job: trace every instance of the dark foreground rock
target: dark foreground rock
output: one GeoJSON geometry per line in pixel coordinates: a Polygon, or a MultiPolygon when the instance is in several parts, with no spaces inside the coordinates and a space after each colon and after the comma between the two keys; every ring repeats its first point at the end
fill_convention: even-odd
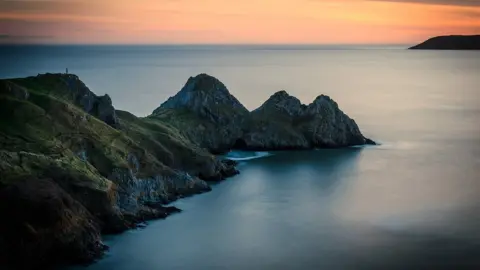
{"type": "Polygon", "coordinates": [[[80,264],[90,262],[102,255],[106,248],[101,239],[100,232],[100,227],[96,220],[87,209],[50,179],[27,178],[19,179],[8,185],[0,184],[0,214],[2,218],[0,225],[0,245],[2,251],[0,255],[0,263],[3,269],[44,269],[54,264],[76,263],[80,264]]]}
{"type": "Polygon", "coordinates": [[[431,38],[424,42],[415,46],[414,46],[409,49],[414,49],[437,50],[480,50],[480,35],[469,35],[471,36],[463,35],[453,35],[449,36],[439,36],[431,38]]]}

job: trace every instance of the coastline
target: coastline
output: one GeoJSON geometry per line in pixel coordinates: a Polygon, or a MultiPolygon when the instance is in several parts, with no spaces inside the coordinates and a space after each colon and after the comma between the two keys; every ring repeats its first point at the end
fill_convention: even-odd
{"type": "Polygon", "coordinates": [[[97,96],[74,74],[43,74],[34,77],[0,80],[0,98],[1,110],[0,141],[3,146],[0,152],[0,167],[5,174],[0,183],[0,196],[8,203],[0,211],[10,222],[0,225],[0,229],[12,232],[0,245],[11,247],[0,258],[0,265],[32,269],[40,269],[57,265],[88,264],[102,257],[107,248],[102,241],[102,235],[119,233],[143,225],[148,220],[165,218],[181,209],[164,206],[178,199],[210,191],[210,185],[238,174],[237,161],[213,154],[226,153],[233,149],[246,150],[304,150],[318,148],[337,148],[375,143],[363,136],[355,122],[340,110],[336,102],[327,96],[319,95],[310,105],[304,105],[284,91],[277,92],[258,109],[250,112],[216,78],[203,74],[190,78],[180,92],[166,101],[148,117],[140,118],[128,112],[115,110],[109,95],[97,96]],[[37,254],[25,252],[32,248],[43,250],[37,254]],[[21,209],[21,215],[11,209],[21,209]]]}

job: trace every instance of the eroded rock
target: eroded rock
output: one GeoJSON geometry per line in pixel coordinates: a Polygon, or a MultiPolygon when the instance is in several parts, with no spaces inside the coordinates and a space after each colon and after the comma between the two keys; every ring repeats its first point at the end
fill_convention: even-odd
{"type": "Polygon", "coordinates": [[[169,99],[153,112],[152,117],[158,118],[175,126],[190,140],[214,153],[222,153],[231,149],[254,150],[277,150],[345,147],[354,145],[373,144],[373,141],[364,137],[354,120],[347,116],[339,107],[337,103],[328,96],[320,95],[310,105],[304,105],[300,101],[283,90],[275,93],[256,110],[249,112],[243,107],[237,99],[230,94],[224,84],[217,79],[206,74],[201,74],[195,77],[191,77],[181,91],[169,99]]]}

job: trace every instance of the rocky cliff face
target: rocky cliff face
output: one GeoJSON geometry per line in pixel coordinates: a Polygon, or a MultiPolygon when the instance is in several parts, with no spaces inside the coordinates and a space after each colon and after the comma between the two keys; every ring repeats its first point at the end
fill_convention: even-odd
{"type": "Polygon", "coordinates": [[[194,77],[189,78],[186,84],[175,96],[171,97],[152,113],[152,117],[161,119],[170,123],[179,129],[182,133],[202,147],[206,148],[214,152],[223,152],[231,147],[234,143],[236,138],[241,137],[243,122],[250,112],[233,96],[229,92],[225,85],[217,79],[206,74],[201,74],[194,77]]]}
{"type": "Polygon", "coordinates": [[[307,107],[302,117],[310,119],[300,125],[305,135],[312,143],[315,147],[342,147],[356,145],[362,145],[367,143],[367,139],[363,136],[354,120],[347,116],[344,112],[340,110],[336,102],[329,97],[324,95],[320,95],[307,107]]]}
{"type": "Polygon", "coordinates": [[[10,88],[10,92],[18,97],[18,95],[23,96],[28,93],[27,88],[42,93],[59,97],[80,107],[86,112],[112,126],[116,125],[118,121],[111,99],[108,95],[100,96],[95,95],[76,75],[70,74],[48,74],[42,74],[32,77],[10,80],[4,80],[0,85],[0,93],[6,93],[10,88]]]}
{"type": "Polygon", "coordinates": [[[201,74],[189,78],[185,85],[175,96],[171,97],[159,107],[163,109],[173,109],[186,108],[201,117],[220,125],[225,124],[229,124],[231,121],[248,114],[248,110],[233,96],[229,92],[225,85],[217,79],[206,74],[201,74]]]}
{"type": "Polygon", "coordinates": [[[289,95],[284,91],[280,91],[271,96],[265,103],[251,113],[251,119],[242,138],[237,141],[236,147],[244,149],[268,150],[291,149],[303,149],[329,147],[328,148],[342,147],[354,145],[362,145],[370,142],[361,133],[356,123],[338,108],[337,103],[327,96],[323,95],[318,96],[309,106],[303,104],[296,98],[289,95]]]}
{"type": "Polygon", "coordinates": [[[213,152],[222,152],[234,148],[248,150],[269,150],[306,149],[326,147],[331,148],[375,143],[363,136],[354,120],[349,117],[339,109],[337,103],[327,96],[319,95],[310,105],[305,105],[285,91],[280,91],[274,94],[256,110],[249,112],[231,95],[223,84],[215,78],[205,74],[201,74],[190,79],[181,91],[154,111],[151,117],[161,119],[182,131],[184,135],[201,146],[213,152]]]}
{"type": "Polygon", "coordinates": [[[340,110],[337,104],[329,97],[321,95],[308,105],[303,105],[299,100],[283,91],[276,93],[254,112],[248,112],[220,81],[205,74],[190,78],[181,91],[163,104],[149,117],[139,118],[127,112],[116,111],[109,96],[96,96],[75,75],[45,74],[22,79],[0,80],[0,210],[0,214],[5,221],[0,226],[0,232],[10,232],[7,236],[0,238],[0,250],[8,250],[0,254],[0,268],[43,269],[54,264],[90,262],[102,255],[105,248],[100,239],[100,233],[118,233],[146,220],[165,217],[180,210],[162,205],[175,199],[211,190],[208,181],[218,181],[238,173],[235,162],[218,158],[210,153],[227,151],[233,148],[266,150],[293,149],[308,149],[316,147],[340,147],[374,142],[364,138],[355,122],[340,110]]]}
{"type": "Polygon", "coordinates": [[[251,113],[255,114],[266,113],[273,117],[275,114],[279,114],[283,116],[295,117],[303,114],[306,107],[305,105],[301,104],[300,100],[295,97],[291,96],[284,90],[283,90],[273,94],[273,95],[258,108],[251,113]]]}
{"type": "Polygon", "coordinates": [[[12,232],[9,237],[0,239],[0,249],[9,251],[0,255],[0,268],[43,269],[53,264],[90,262],[102,254],[104,249],[99,233],[117,233],[136,226],[140,222],[154,218],[163,218],[178,210],[162,205],[175,199],[211,190],[207,181],[218,181],[237,173],[234,163],[217,158],[190,141],[177,130],[156,119],[138,118],[126,112],[115,111],[108,96],[97,97],[75,75],[47,74],[22,79],[0,80],[0,198],[2,202],[0,213],[6,222],[0,225],[0,230],[12,232]]]}

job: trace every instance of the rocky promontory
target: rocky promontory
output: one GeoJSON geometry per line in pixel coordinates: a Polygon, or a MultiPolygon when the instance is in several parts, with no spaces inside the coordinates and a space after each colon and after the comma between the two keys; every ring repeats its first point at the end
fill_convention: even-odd
{"type": "Polygon", "coordinates": [[[109,97],[95,95],[76,75],[62,74],[44,74],[36,76],[18,79],[0,80],[0,214],[3,220],[0,225],[0,269],[44,269],[56,264],[88,263],[101,256],[105,249],[100,237],[101,233],[119,233],[149,219],[163,218],[176,211],[163,205],[176,199],[210,190],[209,181],[218,181],[236,174],[235,162],[218,158],[189,140],[177,130],[158,120],[137,117],[127,112],[115,110],[109,97]]]}
{"type": "Polygon", "coordinates": [[[230,93],[225,85],[217,79],[206,74],[191,77],[180,91],[165,102],[148,117],[138,117],[128,112],[115,110],[109,95],[97,96],[74,74],[43,74],[26,78],[0,80],[0,214],[3,220],[0,224],[0,269],[44,269],[57,265],[89,263],[102,256],[107,247],[102,243],[101,234],[118,233],[137,226],[147,220],[165,217],[181,210],[164,205],[179,198],[211,190],[209,184],[237,174],[236,162],[215,156],[233,149],[259,150],[308,149],[326,147],[341,147],[374,143],[363,136],[355,122],[345,114],[331,98],[321,94],[308,106],[283,91],[275,93],[259,108],[250,112],[230,93]]]}
{"type": "Polygon", "coordinates": [[[409,49],[439,50],[480,50],[480,35],[451,35],[449,36],[439,36],[431,38],[420,44],[414,46],[409,49]]]}
{"type": "Polygon", "coordinates": [[[280,91],[274,94],[256,110],[249,112],[228,90],[219,80],[206,74],[201,74],[195,77],[191,77],[181,91],[169,99],[153,112],[149,118],[162,120],[181,131],[183,135],[213,153],[222,153],[232,149],[253,150],[274,150],[297,149],[330,148],[369,144],[375,144],[372,140],[368,139],[363,136],[354,120],[347,116],[330,97],[323,95],[318,96],[311,104],[305,105],[285,91],[280,91]]]}

